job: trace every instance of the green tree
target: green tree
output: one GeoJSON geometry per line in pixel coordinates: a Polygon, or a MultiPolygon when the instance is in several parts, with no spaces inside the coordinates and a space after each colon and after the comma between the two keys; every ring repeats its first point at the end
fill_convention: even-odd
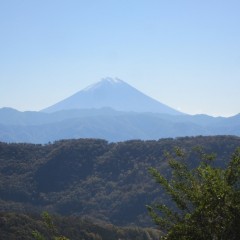
{"type": "Polygon", "coordinates": [[[150,216],[163,232],[161,239],[168,240],[177,240],[181,239],[192,240],[190,239],[199,240],[234,240],[240,239],[240,147],[234,153],[226,168],[221,168],[216,166],[213,155],[209,155],[203,154],[199,165],[193,168],[189,168],[184,162],[184,153],[178,148],[175,156],[169,156],[169,163],[171,170],[171,176],[166,177],[154,168],[150,168],[150,172],[156,181],[165,191],[171,200],[168,206],[162,203],[153,205],[147,207],[150,216]]]}
{"type": "MultiPolygon", "coordinates": [[[[52,237],[51,239],[54,240],[70,240],[64,236],[56,236],[59,235],[51,217],[48,212],[43,212],[42,214],[42,218],[49,232],[52,237]]],[[[46,240],[46,239],[42,234],[37,231],[33,231],[32,234],[35,240],[46,240]]]]}

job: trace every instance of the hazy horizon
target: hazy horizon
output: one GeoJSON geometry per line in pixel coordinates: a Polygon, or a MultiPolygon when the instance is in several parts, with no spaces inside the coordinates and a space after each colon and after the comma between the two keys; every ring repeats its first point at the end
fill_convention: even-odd
{"type": "Polygon", "coordinates": [[[232,116],[240,113],[240,97],[239,93],[240,85],[240,17],[239,12],[240,2],[235,0],[225,1],[169,1],[165,2],[156,0],[128,1],[106,0],[72,1],[28,1],[9,0],[0,2],[0,27],[1,31],[0,46],[1,56],[0,63],[0,107],[10,107],[22,111],[38,111],[54,104],[68,97],[107,76],[119,78],[149,96],[175,109],[188,114],[205,114],[213,116],[232,116]]]}

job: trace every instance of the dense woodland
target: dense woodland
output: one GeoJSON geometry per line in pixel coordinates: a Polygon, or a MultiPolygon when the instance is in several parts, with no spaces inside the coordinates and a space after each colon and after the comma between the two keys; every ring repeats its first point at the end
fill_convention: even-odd
{"type": "MultiPolygon", "coordinates": [[[[139,240],[158,240],[160,234],[158,230],[150,228],[142,228],[130,226],[128,227],[118,227],[111,224],[106,223],[90,219],[77,217],[76,216],[62,217],[54,215],[52,218],[55,230],[57,236],[67,236],[67,239],[76,240],[117,240],[119,239],[130,240],[134,239],[139,240]]],[[[39,232],[46,239],[53,239],[53,234],[46,225],[42,218],[38,215],[28,214],[6,213],[0,213],[0,239],[9,240],[33,240],[33,232],[39,232]]]]}
{"type": "MultiPolygon", "coordinates": [[[[173,139],[163,139],[156,141],[147,141],[135,140],[116,143],[110,143],[104,140],[94,139],[63,140],[44,145],[26,144],[14,144],[0,143],[0,206],[1,216],[0,220],[1,230],[0,235],[9,237],[4,239],[13,239],[8,234],[19,231],[26,235],[35,228],[41,231],[46,231],[41,226],[40,213],[46,211],[54,215],[58,226],[65,224],[59,229],[66,229],[65,235],[76,240],[76,234],[84,239],[109,239],[98,237],[92,238],[81,235],[84,228],[96,235],[100,228],[113,234],[126,230],[125,235],[129,231],[139,231],[139,239],[147,239],[145,230],[136,230],[136,226],[148,227],[153,226],[145,206],[159,200],[168,202],[168,198],[154,181],[148,171],[149,167],[154,167],[167,176],[169,172],[166,155],[167,152],[171,152],[177,147],[182,149],[186,154],[186,163],[192,168],[200,161],[196,149],[202,148],[207,153],[216,153],[216,165],[225,166],[236,148],[240,146],[240,137],[227,136],[201,137],[188,137],[173,139]],[[57,214],[66,217],[56,217],[57,214]],[[114,227],[112,224],[123,227],[114,227]],[[87,226],[88,223],[93,227],[87,226]]],[[[19,239],[28,239],[19,235],[19,239]]]]}

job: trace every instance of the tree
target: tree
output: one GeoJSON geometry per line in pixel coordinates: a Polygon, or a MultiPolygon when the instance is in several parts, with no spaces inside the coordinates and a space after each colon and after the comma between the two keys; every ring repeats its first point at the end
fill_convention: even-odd
{"type": "Polygon", "coordinates": [[[184,152],[177,148],[175,157],[169,155],[169,164],[171,171],[171,176],[166,177],[154,168],[150,168],[150,172],[154,178],[161,186],[170,198],[171,202],[168,206],[163,203],[147,206],[148,212],[154,221],[164,233],[161,239],[168,240],[182,239],[207,240],[230,240],[240,239],[240,148],[238,148],[232,156],[228,164],[225,168],[217,167],[213,155],[202,154],[201,162],[195,167],[190,169],[184,161],[184,152]]]}
{"type": "MultiPolygon", "coordinates": [[[[57,236],[55,235],[59,235],[51,217],[48,212],[43,212],[42,217],[45,224],[49,232],[52,237],[51,239],[56,240],[70,240],[64,236],[57,236]]],[[[46,239],[42,234],[37,231],[33,231],[32,234],[35,240],[46,240],[46,239]]]]}

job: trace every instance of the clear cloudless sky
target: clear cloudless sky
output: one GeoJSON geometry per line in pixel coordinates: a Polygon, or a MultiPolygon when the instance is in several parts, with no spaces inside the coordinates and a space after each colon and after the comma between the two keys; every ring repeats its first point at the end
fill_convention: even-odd
{"type": "Polygon", "coordinates": [[[230,116],[240,113],[240,0],[234,0],[0,0],[0,107],[11,107],[23,111],[31,110],[37,111],[49,106],[106,77],[118,77],[144,93],[174,108],[190,114],[202,113],[214,116],[230,116]]]}

